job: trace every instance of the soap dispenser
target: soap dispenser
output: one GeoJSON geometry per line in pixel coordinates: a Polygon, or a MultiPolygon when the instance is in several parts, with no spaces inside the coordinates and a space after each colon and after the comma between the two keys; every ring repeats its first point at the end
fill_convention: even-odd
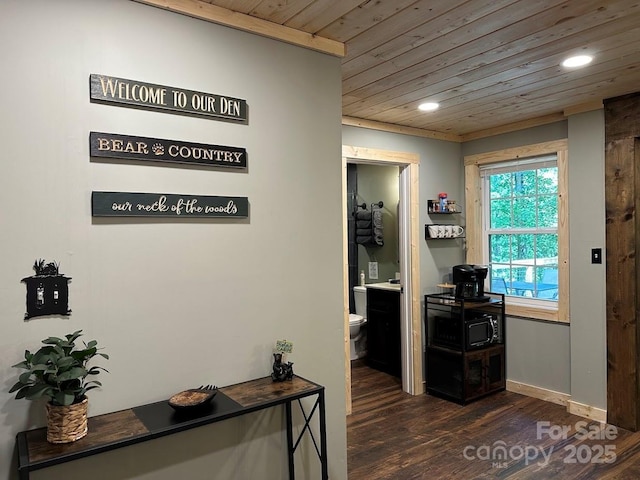
{"type": "Polygon", "coordinates": [[[363,269],[360,273],[360,286],[364,286],[365,284],[365,274],[363,269]]]}

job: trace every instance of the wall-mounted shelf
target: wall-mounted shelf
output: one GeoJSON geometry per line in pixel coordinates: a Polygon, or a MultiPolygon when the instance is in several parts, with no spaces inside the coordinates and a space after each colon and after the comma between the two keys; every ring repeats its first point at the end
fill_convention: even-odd
{"type": "Polygon", "coordinates": [[[451,205],[450,208],[454,208],[456,210],[446,210],[444,211],[440,210],[440,206],[438,201],[432,200],[427,200],[428,214],[431,215],[453,215],[462,213],[456,208],[458,208],[454,202],[452,207],[451,205]]]}
{"type": "Polygon", "coordinates": [[[446,224],[425,224],[425,239],[430,240],[453,240],[458,239],[465,238],[464,233],[464,228],[458,225],[446,224]],[[457,234],[453,233],[458,230],[457,234]],[[458,229],[462,229],[461,233],[458,229]]]}

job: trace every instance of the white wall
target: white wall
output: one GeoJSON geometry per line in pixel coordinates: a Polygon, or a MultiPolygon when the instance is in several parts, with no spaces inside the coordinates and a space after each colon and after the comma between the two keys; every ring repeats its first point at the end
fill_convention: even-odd
{"type": "Polygon", "coordinates": [[[607,409],[606,285],[605,224],[605,143],[604,109],[571,116],[568,120],[569,144],[570,277],[571,313],[571,386],[572,401],[603,409],[607,409]],[[602,248],[603,264],[591,264],[591,248],[602,248]]]}
{"type": "MultiPolygon", "coordinates": [[[[278,338],[294,341],[294,372],[326,386],[330,478],[346,478],[346,447],[343,325],[340,92],[340,59],[124,0],[3,1],[0,5],[0,58],[2,62],[0,136],[4,159],[0,176],[2,270],[0,284],[0,478],[11,478],[16,467],[13,457],[16,432],[43,425],[43,404],[14,399],[7,392],[19,373],[10,366],[19,361],[25,348],[36,349],[41,339],[83,328],[87,340],[96,338],[110,356],[102,390],[91,392],[90,416],[165,399],[179,390],[205,383],[227,385],[270,374],[272,347],[278,338]],[[89,74],[97,73],[247,99],[250,123],[246,125],[89,103],[89,74]],[[88,132],[99,131],[244,147],[248,150],[248,171],[240,173],[202,168],[89,161],[88,132]],[[90,215],[91,190],[137,191],[249,197],[250,217],[246,220],[94,220],[90,215]],[[70,277],[70,318],[39,317],[24,322],[25,286],[19,280],[32,274],[31,267],[36,258],[60,262],[60,271],[70,277]]],[[[31,478],[202,479],[276,478],[286,476],[282,411],[272,411],[202,428],[38,472],[31,478]]],[[[316,478],[319,468],[312,445],[308,441],[298,454],[300,478],[316,478]]]]}

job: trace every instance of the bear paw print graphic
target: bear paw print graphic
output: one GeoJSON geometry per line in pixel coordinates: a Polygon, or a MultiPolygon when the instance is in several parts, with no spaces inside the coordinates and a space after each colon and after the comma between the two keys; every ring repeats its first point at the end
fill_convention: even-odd
{"type": "Polygon", "coordinates": [[[164,153],[164,149],[163,145],[159,143],[155,143],[152,147],[152,152],[157,156],[163,155],[164,153]]]}

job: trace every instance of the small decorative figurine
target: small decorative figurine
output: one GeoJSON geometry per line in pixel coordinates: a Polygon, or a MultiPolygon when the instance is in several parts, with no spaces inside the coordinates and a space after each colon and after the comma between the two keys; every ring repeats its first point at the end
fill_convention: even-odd
{"type": "Polygon", "coordinates": [[[293,362],[284,362],[284,353],[291,353],[293,348],[293,344],[285,340],[280,340],[276,342],[276,352],[272,354],[274,355],[273,371],[271,375],[273,381],[279,381],[292,380],[293,376],[293,362]]]}

